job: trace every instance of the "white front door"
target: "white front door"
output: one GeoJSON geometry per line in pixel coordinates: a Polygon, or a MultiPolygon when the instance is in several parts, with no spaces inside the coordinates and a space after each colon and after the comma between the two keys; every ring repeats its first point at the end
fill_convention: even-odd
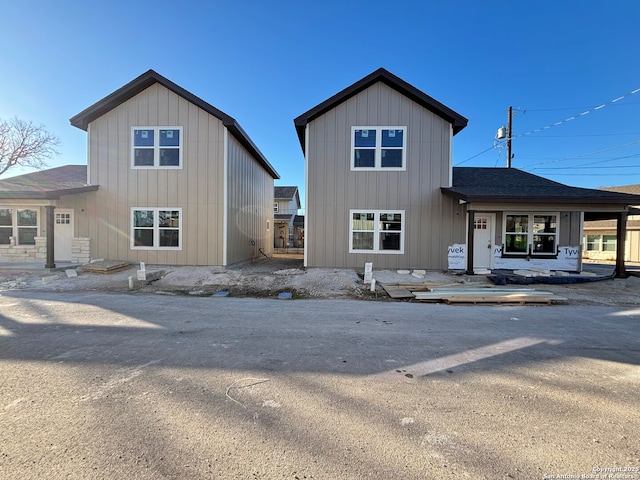
{"type": "Polygon", "coordinates": [[[474,232],[473,269],[490,269],[492,266],[492,259],[495,217],[494,214],[484,214],[476,213],[474,219],[474,232]]]}
{"type": "Polygon", "coordinates": [[[59,209],[55,209],[54,240],[54,259],[58,262],[69,262],[72,258],[73,221],[73,210],[59,209]]]}

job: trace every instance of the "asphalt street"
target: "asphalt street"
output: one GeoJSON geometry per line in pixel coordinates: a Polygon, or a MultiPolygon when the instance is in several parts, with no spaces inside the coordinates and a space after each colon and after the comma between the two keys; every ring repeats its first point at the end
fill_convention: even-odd
{"type": "Polygon", "coordinates": [[[96,294],[7,291],[0,294],[0,478],[166,479],[441,479],[640,478],[640,308],[589,306],[472,306],[341,300],[278,300],[127,294],[96,294]]]}

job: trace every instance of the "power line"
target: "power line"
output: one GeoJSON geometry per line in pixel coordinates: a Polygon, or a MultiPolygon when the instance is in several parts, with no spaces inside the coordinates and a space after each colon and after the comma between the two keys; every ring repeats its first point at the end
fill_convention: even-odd
{"type": "Polygon", "coordinates": [[[463,164],[472,159],[477,157],[482,154],[487,152],[495,148],[495,146],[492,146],[472,156],[461,162],[454,165],[454,166],[458,166],[463,164]]]}
{"type": "Polygon", "coordinates": [[[598,106],[590,108],[577,115],[572,116],[541,128],[513,136],[511,137],[514,138],[521,137],[537,133],[568,122],[584,116],[601,109],[611,105],[623,99],[640,92],[640,87],[630,92],[598,106]]]}
{"type": "MultiPolygon", "coordinates": [[[[588,106],[580,106],[566,107],[562,107],[543,109],[517,109],[523,113],[532,112],[560,111],[580,109],[589,109],[594,108],[593,104],[588,106]]],[[[640,102],[628,102],[624,104],[618,104],[614,106],[624,106],[640,104],[640,102]]],[[[634,91],[630,93],[635,93],[634,91]]]]}
{"type": "Polygon", "coordinates": [[[533,166],[542,165],[553,163],[557,163],[563,161],[573,160],[590,156],[596,154],[605,152],[617,149],[622,148],[640,143],[640,140],[635,141],[624,144],[611,147],[579,155],[568,157],[542,162],[531,164],[521,167],[522,168],[528,168],[533,166]]]}

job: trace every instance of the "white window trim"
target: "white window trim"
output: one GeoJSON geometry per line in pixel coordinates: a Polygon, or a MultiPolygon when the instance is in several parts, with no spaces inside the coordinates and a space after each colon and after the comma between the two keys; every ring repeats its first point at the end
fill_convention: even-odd
{"type": "Polygon", "coordinates": [[[543,211],[529,212],[518,212],[510,211],[503,214],[502,228],[503,242],[506,242],[507,234],[512,232],[506,232],[507,219],[507,215],[528,216],[528,223],[529,227],[527,233],[527,252],[506,252],[506,245],[504,246],[502,256],[525,256],[529,255],[534,256],[556,256],[560,243],[560,216],[559,212],[547,212],[543,211]],[[556,219],[556,230],[555,234],[548,234],[555,236],[555,242],[556,252],[539,252],[537,253],[533,251],[533,236],[534,238],[533,225],[535,216],[547,216],[549,215],[555,215],[556,219]]]}
{"type": "Polygon", "coordinates": [[[274,202],[274,213],[278,213],[279,211],[279,202],[274,202]]]}
{"type": "Polygon", "coordinates": [[[351,129],[351,139],[350,144],[351,148],[350,153],[350,167],[351,171],[381,171],[385,172],[392,171],[406,171],[407,136],[407,126],[353,126],[351,129]],[[381,167],[382,133],[383,130],[403,130],[402,167],[381,167]],[[355,152],[356,148],[355,143],[355,130],[376,130],[376,144],[374,157],[375,167],[355,167],[355,152]]]}
{"type": "MultiPolygon", "coordinates": [[[[11,226],[7,225],[1,228],[11,228],[11,235],[9,235],[15,239],[15,246],[21,246],[26,248],[35,247],[33,244],[19,244],[19,229],[24,228],[36,228],[36,237],[41,236],[41,209],[38,207],[25,206],[21,207],[11,206],[0,206],[0,208],[11,210],[12,224],[11,226]],[[35,210],[37,213],[37,224],[34,226],[18,226],[18,212],[24,210],[35,210]]],[[[0,246],[8,247],[11,244],[1,244],[0,246]]]]}
{"type": "Polygon", "coordinates": [[[406,215],[404,210],[384,210],[356,209],[351,209],[349,212],[349,253],[387,254],[404,254],[405,222],[406,215]],[[353,249],[353,214],[356,213],[367,214],[372,213],[374,214],[374,241],[372,250],[353,249]],[[384,250],[380,249],[379,241],[380,237],[380,214],[401,214],[400,245],[400,250],[384,250]]]}
{"type": "Polygon", "coordinates": [[[130,248],[133,250],[152,250],[175,251],[181,251],[183,244],[183,229],[184,219],[181,207],[131,207],[130,226],[130,248]],[[180,219],[178,230],[178,247],[163,247],[159,246],[160,233],[159,218],[159,211],[179,211],[180,219]],[[150,210],[154,212],[153,242],[155,246],[135,246],[135,220],[134,213],[139,210],[150,210]]]}
{"type": "Polygon", "coordinates": [[[183,169],[183,154],[184,144],[183,127],[179,126],[131,126],[130,141],[131,147],[130,151],[131,163],[131,169],[183,169]],[[180,133],[180,143],[177,148],[179,152],[179,163],[177,166],[165,165],[159,165],[160,153],[160,130],[178,130],[180,133]],[[136,147],[134,143],[135,134],[135,130],[154,130],[154,165],[144,166],[135,165],[135,149],[136,147]]]}

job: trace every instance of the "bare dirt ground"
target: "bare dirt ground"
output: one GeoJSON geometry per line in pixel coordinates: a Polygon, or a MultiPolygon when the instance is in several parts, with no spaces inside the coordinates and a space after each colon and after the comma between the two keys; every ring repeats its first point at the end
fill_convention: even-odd
{"type": "MultiPolygon", "coordinates": [[[[146,265],[147,281],[137,281],[137,264],[116,273],[98,274],[85,272],[80,268],[74,269],[78,276],[69,278],[64,270],[50,272],[40,269],[0,266],[0,290],[31,289],[50,291],[94,291],[122,293],[207,296],[226,291],[229,296],[275,298],[284,292],[294,298],[342,298],[385,301],[392,301],[379,284],[435,282],[446,284],[464,284],[472,282],[476,285],[491,284],[483,277],[477,276],[472,278],[440,271],[427,271],[425,278],[420,278],[387,270],[374,270],[374,276],[378,283],[376,290],[372,292],[368,284],[363,284],[363,270],[320,268],[303,269],[303,259],[296,256],[279,255],[231,267],[201,267],[146,265]],[[130,288],[130,277],[134,288],[130,288]]],[[[536,284],[527,286],[552,292],[568,299],[569,304],[624,306],[640,305],[640,278],[632,276],[625,279],[609,279],[591,282],[561,285],[536,284]]]]}

